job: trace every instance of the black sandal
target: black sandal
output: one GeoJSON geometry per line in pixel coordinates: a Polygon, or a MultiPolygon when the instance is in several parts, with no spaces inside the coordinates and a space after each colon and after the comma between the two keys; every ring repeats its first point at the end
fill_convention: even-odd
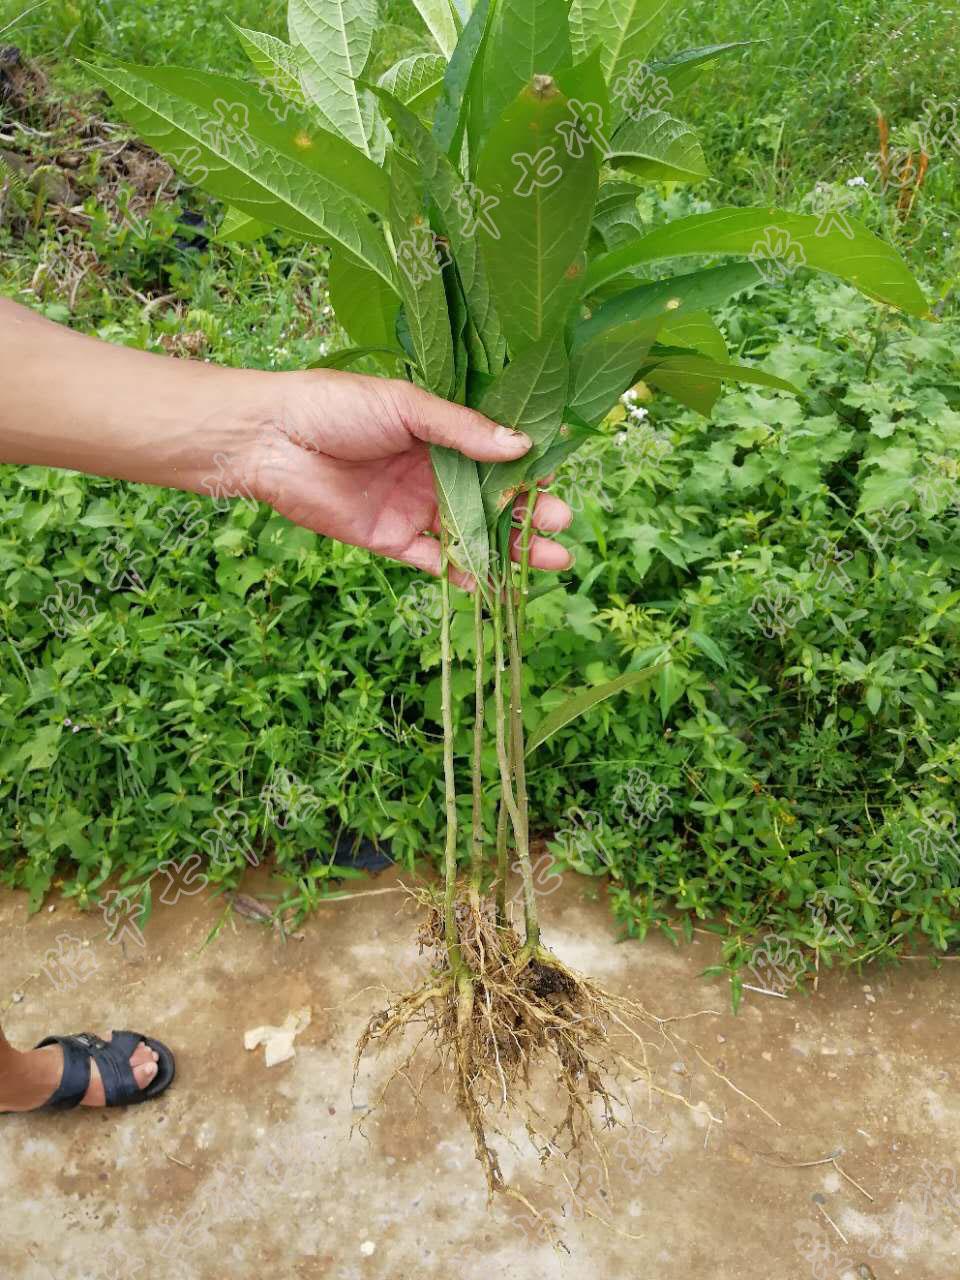
{"type": "Polygon", "coordinates": [[[169,1048],[159,1041],[128,1031],[114,1031],[110,1042],[90,1033],[61,1036],[50,1036],[40,1041],[35,1049],[59,1043],[63,1051],[63,1075],[56,1091],[40,1109],[72,1109],[80,1104],[90,1084],[91,1061],[95,1061],[99,1069],[104,1091],[106,1107],[137,1105],[157,1097],[169,1087],[175,1076],[175,1059],[169,1048]],[[137,1084],[129,1059],[141,1042],[158,1054],[157,1074],[143,1089],[137,1084]]]}

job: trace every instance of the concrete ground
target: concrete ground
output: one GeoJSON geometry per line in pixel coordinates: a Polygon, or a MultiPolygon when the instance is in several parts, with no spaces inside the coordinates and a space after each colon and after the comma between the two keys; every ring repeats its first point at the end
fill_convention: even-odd
{"type": "MultiPolygon", "coordinates": [[[[142,948],[131,930],[122,942],[108,943],[100,914],[78,914],[66,903],[28,919],[23,895],[0,897],[0,1007],[10,1040],[23,1048],[50,1032],[130,1028],[163,1038],[177,1053],[179,1077],[163,1099],[137,1109],[0,1117],[0,1276],[39,1280],[314,1278],[565,1280],[593,1274],[639,1280],[945,1280],[960,1274],[960,1104],[957,1093],[960,998],[959,965],[905,962],[901,969],[822,977],[818,994],[786,1000],[747,992],[739,1016],[731,1016],[725,984],[697,977],[717,952],[709,935],[678,951],[661,938],[619,945],[607,907],[586,897],[588,883],[572,878],[542,900],[546,940],[566,962],[667,1016],[720,1011],[673,1024],[688,1045],[654,1044],[655,1081],[692,1105],[637,1094],[634,1126],[607,1139],[610,1188],[588,1170],[574,1197],[558,1175],[541,1170],[527,1146],[497,1142],[509,1179],[558,1223],[563,1249],[554,1248],[515,1201],[488,1206],[469,1138],[438,1075],[425,1078],[420,1107],[403,1085],[350,1137],[391,1066],[385,1057],[367,1064],[351,1097],[352,1048],[368,1016],[384,1003],[379,983],[407,986],[417,978],[416,914],[390,872],[349,900],[324,906],[298,939],[281,945],[266,929],[236,915],[204,949],[224,902],[201,893],[156,906],[142,948]],[[244,1051],[244,1030],[282,1020],[306,1005],[313,1013],[292,1060],[267,1070],[262,1049],[244,1051]],[[60,939],[76,939],[80,961],[53,963],[60,939]]],[[[262,898],[272,887],[260,871],[243,886],[262,898]]],[[[417,1084],[432,1061],[425,1054],[409,1075],[417,1084]]]]}

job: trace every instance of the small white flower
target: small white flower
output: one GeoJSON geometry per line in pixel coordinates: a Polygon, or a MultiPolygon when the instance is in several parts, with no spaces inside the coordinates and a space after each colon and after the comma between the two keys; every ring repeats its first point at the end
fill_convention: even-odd
{"type": "Polygon", "coordinates": [[[862,175],[859,175],[847,180],[846,185],[849,188],[866,188],[868,185],[867,181],[862,175]]]}

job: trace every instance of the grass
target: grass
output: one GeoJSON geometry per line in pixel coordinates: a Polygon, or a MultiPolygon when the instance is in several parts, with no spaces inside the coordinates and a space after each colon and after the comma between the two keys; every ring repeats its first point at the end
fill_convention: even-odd
{"type": "Polygon", "coordinates": [[[759,121],[772,120],[784,124],[779,149],[778,182],[789,181],[793,172],[804,180],[844,177],[861,171],[863,152],[876,150],[875,117],[881,111],[896,127],[918,117],[928,96],[949,97],[960,69],[960,31],[954,6],[907,0],[889,0],[881,6],[867,0],[806,0],[801,5],[787,0],[749,4],[693,0],[673,23],[669,38],[676,48],[750,39],[762,41],[738,62],[726,64],[709,86],[691,96],[693,119],[715,146],[712,153],[735,157],[742,146],[751,149],[751,138],[759,121]]]}

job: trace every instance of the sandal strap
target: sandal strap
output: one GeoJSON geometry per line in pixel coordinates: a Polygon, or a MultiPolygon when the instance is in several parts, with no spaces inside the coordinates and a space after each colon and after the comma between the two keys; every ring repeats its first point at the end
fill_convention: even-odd
{"type": "Polygon", "coordinates": [[[63,1069],[59,1086],[43,1106],[52,1109],[72,1109],[79,1105],[89,1088],[91,1071],[90,1065],[93,1046],[104,1043],[101,1039],[86,1032],[76,1035],[50,1036],[40,1041],[35,1047],[39,1048],[57,1044],[61,1046],[63,1054],[63,1069]]]}
{"type": "Polygon", "coordinates": [[[112,1040],[107,1041],[92,1033],[47,1037],[36,1048],[59,1042],[63,1050],[64,1066],[60,1084],[45,1106],[54,1109],[70,1109],[79,1105],[89,1088],[91,1072],[91,1060],[96,1062],[104,1089],[106,1106],[117,1106],[140,1100],[141,1091],[134,1076],[129,1059],[142,1038],[132,1032],[114,1032],[112,1040]]]}
{"type": "Polygon", "coordinates": [[[91,1061],[95,1061],[99,1070],[107,1106],[121,1106],[148,1101],[167,1090],[175,1075],[175,1059],[167,1046],[142,1034],[127,1030],[114,1030],[110,1042],[92,1033],[47,1037],[34,1047],[39,1048],[55,1044],[61,1045],[63,1054],[63,1071],[60,1084],[43,1108],[66,1109],[78,1106],[89,1088],[91,1073],[91,1061]],[[139,1087],[130,1064],[130,1059],[141,1041],[158,1054],[158,1070],[155,1078],[143,1090],[139,1087]]]}
{"type": "Polygon", "coordinates": [[[129,1059],[142,1038],[129,1032],[114,1032],[110,1041],[101,1041],[91,1052],[99,1069],[104,1089],[106,1106],[121,1106],[142,1099],[142,1092],[135,1078],[129,1059]]]}

